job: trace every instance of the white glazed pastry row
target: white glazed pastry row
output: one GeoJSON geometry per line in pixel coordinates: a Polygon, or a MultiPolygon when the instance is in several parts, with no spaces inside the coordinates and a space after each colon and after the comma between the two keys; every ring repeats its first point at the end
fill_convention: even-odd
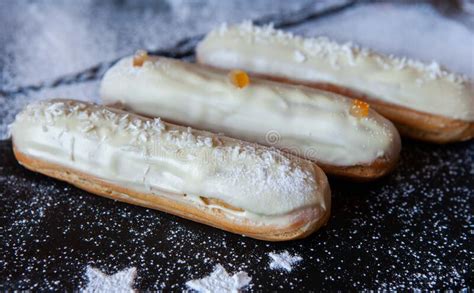
{"type": "MultiPolygon", "coordinates": [[[[29,105],[24,111],[18,114],[11,130],[15,151],[34,159],[54,164],[87,174],[105,182],[131,190],[166,197],[177,202],[185,202],[198,207],[221,209],[227,217],[238,222],[249,222],[255,225],[285,226],[301,218],[300,212],[309,209],[318,211],[320,216],[329,212],[330,200],[326,179],[313,163],[275,150],[209,133],[166,123],[158,119],[149,119],[106,107],[70,100],[54,100],[29,105]],[[218,199],[236,209],[228,209],[223,205],[206,206],[202,199],[218,199]]],[[[319,216],[312,213],[309,218],[319,216]]]]}
{"type": "Polygon", "coordinates": [[[258,27],[249,22],[230,27],[224,25],[210,32],[197,47],[197,58],[199,62],[215,67],[231,69],[236,68],[247,70],[253,73],[310,83],[321,82],[347,87],[361,92],[370,94],[370,98],[428,113],[465,121],[474,121],[474,84],[464,77],[445,71],[436,63],[426,64],[415,60],[385,56],[351,44],[339,44],[324,37],[312,38],[305,38],[275,29],[271,26],[258,27]]]}
{"type": "Polygon", "coordinates": [[[300,156],[333,166],[369,165],[378,159],[393,161],[397,159],[400,148],[399,134],[390,122],[370,109],[363,118],[353,113],[354,102],[341,96],[317,90],[252,78],[247,86],[240,88],[231,82],[227,72],[216,70],[177,60],[159,57],[150,57],[140,66],[134,66],[132,58],[128,57],[120,61],[107,72],[101,83],[101,96],[105,104],[122,103],[126,109],[149,116],[159,117],[197,128],[218,132],[241,139],[282,148],[300,156]]]}

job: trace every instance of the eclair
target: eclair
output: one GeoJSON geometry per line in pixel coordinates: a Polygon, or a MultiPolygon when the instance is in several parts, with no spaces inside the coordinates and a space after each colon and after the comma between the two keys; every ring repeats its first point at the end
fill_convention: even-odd
{"type": "Polygon", "coordinates": [[[240,68],[258,76],[278,81],[304,85],[340,94],[367,102],[381,114],[394,122],[402,134],[417,139],[438,143],[443,143],[467,140],[474,136],[474,87],[472,82],[465,77],[447,71],[434,62],[429,64],[414,60],[383,55],[349,43],[339,44],[325,37],[305,38],[275,29],[271,26],[258,27],[249,22],[233,26],[223,25],[209,33],[197,47],[197,61],[208,66],[226,69],[240,68]]]}
{"type": "Polygon", "coordinates": [[[329,217],[331,201],[328,181],[322,170],[314,163],[274,149],[214,134],[164,122],[158,118],[152,119],[139,116],[116,109],[72,100],[51,100],[28,105],[16,118],[11,128],[14,153],[19,163],[29,169],[70,183],[89,192],[116,200],[159,210],[235,233],[246,235],[253,238],[271,241],[283,241],[305,237],[326,223],[329,217]]]}
{"type": "Polygon", "coordinates": [[[200,129],[207,130],[247,141],[275,147],[293,154],[316,162],[325,172],[357,180],[371,180],[386,174],[394,167],[398,159],[400,150],[400,140],[399,135],[393,124],[372,110],[367,103],[312,88],[291,85],[250,77],[244,72],[239,70],[223,71],[174,59],[139,54],[134,57],[126,57],[113,66],[105,75],[101,83],[100,94],[104,104],[119,104],[127,110],[148,116],[155,117],[200,129]]]}

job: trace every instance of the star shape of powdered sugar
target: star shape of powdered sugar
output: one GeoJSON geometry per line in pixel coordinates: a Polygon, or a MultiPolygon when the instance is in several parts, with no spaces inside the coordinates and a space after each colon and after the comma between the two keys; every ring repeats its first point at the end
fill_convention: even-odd
{"type": "Polygon", "coordinates": [[[136,292],[132,288],[136,274],[136,267],[127,268],[112,275],[108,275],[100,271],[99,269],[88,266],[86,270],[86,275],[88,279],[88,283],[86,288],[82,289],[81,292],[95,293],[106,292],[120,293],[125,292],[136,292]]]}
{"type": "Polygon", "coordinates": [[[208,276],[201,279],[192,280],[185,283],[190,288],[198,291],[199,292],[239,292],[241,289],[249,284],[252,278],[248,276],[246,272],[241,271],[231,276],[227,273],[225,269],[219,264],[215,266],[215,267],[213,272],[208,276]]]}
{"type": "Polygon", "coordinates": [[[301,261],[302,259],[303,258],[298,255],[290,255],[288,251],[285,251],[281,253],[269,253],[269,257],[271,258],[270,268],[273,269],[283,269],[289,272],[291,272],[292,268],[293,265],[301,261]]]}

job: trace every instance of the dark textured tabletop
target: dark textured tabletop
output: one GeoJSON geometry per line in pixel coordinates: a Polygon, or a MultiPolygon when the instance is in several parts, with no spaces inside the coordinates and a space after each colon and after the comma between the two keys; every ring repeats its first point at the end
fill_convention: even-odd
{"type": "MultiPolygon", "coordinates": [[[[0,142],[0,291],[8,289],[66,290],[70,291],[86,287],[89,281],[86,274],[87,267],[93,267],[110,275],[134,266],[137,271],[131,287],[143,290],[186,290],[186,281],[207,277],[219,263],[230,275],[244,270],[253,280],[243,290],[264,291],[355,289],[395,289],[418,288],[466,290],[473,287],[474,251],[474,141],[448,145],[433,145],[404,139],[400,163],[393,173],[377,182],[367,183],[353,183],[331,178],[332,200],[332,214],[327,226],[305,239],[286,243],[268,243],[225,232],[160,212],[114,201],[93,195],[67,184],[27,170],[16,163],[9,138],[0,142]],[[285,252],[300,256],[302,260],[294,265],[292,272],[271,269],[269,253],[285,252]]],[[[79,92],[93,93],[101,74],[123,52],[119,51],[78,68],[54,68],[60,75],[31,76],[27,83],[18,82],[21,71],[8,75],[5,60],[2,64],[2,86],[0,94],[0,116],[4,124],[9,123],[16,112],[10,109],[22,106],[37,96],[79,92]]],[[[289,28],[332,13],[345,13],[333,4],[300,11],[306,2],[299,3],[300,7],[279,7],[265,14],[265,1],[257,1],[256,13],[242,17],[275,22],[278,27],[289,28]]],[[[201,33],[193,32],[165,46],[151,46],[162,54],[192,59],[192,49],[201,33]]],[[[355,9],[352,1],[340,1],[341,9],[355,9]]],[[[164,4],[156,9],[175,9],[164,4]]]]}

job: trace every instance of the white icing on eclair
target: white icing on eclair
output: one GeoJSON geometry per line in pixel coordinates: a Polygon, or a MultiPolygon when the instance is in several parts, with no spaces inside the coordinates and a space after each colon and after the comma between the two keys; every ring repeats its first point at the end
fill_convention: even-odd
{"type": "Polygon", "coordinates": [[[333,166],[369,165],[379,158],[393,161],[398,155],[400,144],[398,133],[391,123],[373,111],[369,111],[368,116],[364,118],[351,115],[352,100],[333,94],[308,88],[278,83],[252,78],[249,85],[240,89],[230,82],[228,72],[213,69],[177,60],[159,57],[150,57],[141,67],[132,66],[132,58],[124,58],[111,68],[105,75],[101,84],[101,96],[105,104],[122,103],[129,110],[150,116],[157,116],[186,125],[215,132],[222,132],[232,137],[277,147],[290,151],[297,155],[333,166]]]}
{"type": "Polygon", "coordinates": [[[249,21],[242,24],[228,27],[226,24],[210,32],[197,47],[197,59],[202,63],[221,68],[238,68],[259,74],[267,75],[305,82],[328,83],[353,89],[370,95],[372,99],[377,99],[423,112],[466,121],[474,121],[474,85],[466,77],[449,72],[435,62],[428,64],[415,60],[382,55],[349,43],[339,44],[325,37],[305,38],[275,29],[271,26],[256,27],[249,21]]]}
{"type": "Polygon", "coordinates": [[[163,122],[159,119],[149,119],[106,107],[70,100],[54,100],[28,105],[24,111],[18,114],[11,128],[15,149],[28,156],[85,173],[116,185],[140,192],[168,197],[176,201],[191,203],[206,208],[217,208],[225,210],[230,217],[262,225],[286,225],[297,217],[297,213],[306,208],[311,208],[322,213],[330,207],[330,198],[323,193],[327,180],[317,173],[314,163],[285,154],[279,151],[213,134],[163,122]],[[217,199],[243,211],[232,210],[219,205],[206,206],[201,197],[217,199]]]}

